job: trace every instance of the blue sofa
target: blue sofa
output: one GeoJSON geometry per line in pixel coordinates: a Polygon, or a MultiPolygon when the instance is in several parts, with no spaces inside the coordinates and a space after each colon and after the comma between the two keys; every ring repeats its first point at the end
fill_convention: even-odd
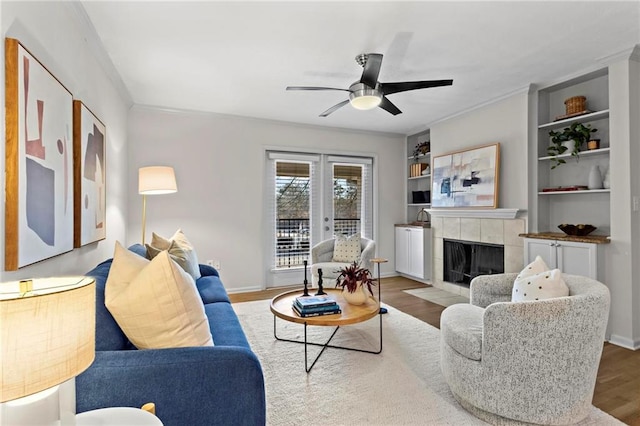
{"type": "MultiPolygon", "coordinates": [[[[208,265],[200,265],[201,277],[195,283],[202,298],[215,346],[166,349],[138,350],[130,343],[105,306],[104,290],[112,259],[103,262],[86,274],[96,279],[96,354],[94,363],[76,379],[76,407],[78,413],[99,408],[124,406],[139,407],[148,402],[155,402],[157,415],[165,426],[206,425],[264,425],[266,421],[266,409],[263,373],[258,359],[251,349],[216,270],[208,265]]],[[[147,252],[144,246],[137,244],[128,249],[142,256],[147,252]]]]}

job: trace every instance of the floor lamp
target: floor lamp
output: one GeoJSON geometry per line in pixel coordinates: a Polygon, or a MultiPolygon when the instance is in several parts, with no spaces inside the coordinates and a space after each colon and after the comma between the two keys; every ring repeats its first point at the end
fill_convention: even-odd
{"type": "Polygon", "coordinates": [[[0,347],[2,363],[0,370],[0,424],[16,426],[36,425],[40,426],[75,425],[75,377],[90,366],[95,356],[95,281],[91,277],[48,278],[10,282],[0,284],[0,347]]]}
{"type": "Polygon", "coordinates": [[[143,197],[142,222],[142,244],[145,245],[146,223],[146,195],[155,195],[173,193],[177,192],[177,186],[173,167],[161,166],[151,166],[149,167],[143,167],[139,169],[139,192],[143,197]]]}

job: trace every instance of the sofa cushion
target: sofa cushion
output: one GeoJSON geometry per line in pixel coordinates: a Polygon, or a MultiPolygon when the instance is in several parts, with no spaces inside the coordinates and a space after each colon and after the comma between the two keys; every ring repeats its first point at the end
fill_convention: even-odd
{"type": "Polygon", "coordinates": [[[356,233],[348,237],[340,234],[335,236],[333,255],[333,262],[347,262],[345,263],[359,262],[361,254],[361,249],[360,234],[356,233]]]}
{"type": "Polygon", "coordinates": [[[444,341],[448,345],[466,358],[478,361],[482,359],[483,314],[485,310],[480,307],[468,304],[456,304],[448,307],[442,312],[440,321],[441,331],[441,337],[444,341]]]}
{"type": "Polygon", "coordinates": [[[153,260],[149,261],[123,248],[120,244],[116,242],[116,248],[105,290],[105,302],[108,309],[131,342],[140,349],[198,346],[212,346],[213,342],[204,308],[192,278],[170,258],[168,252],[164,251],[158,254],[153,260]]]}
{"type": "Polygon", "coordinates": [[[534,275],[516,278],[513,288],[512,297],[512,302],[532,301],[548,299],[565,296],[569,296],[569,289],[562,277],[562,272],[558,269],[541,272],[534,275]]]}
{"type": "Polygon", "coordinates": [[[178,229],[169,240],[153,232],[150,247],[147,244],[147,256],[150,260],[159,252],[163,250],[168,250],[176,262],[196,280],[200,277],[200,272],[197,255],[193,246],[189,241],[181,229],[178,229]]]}
{"type": "Polygon", "coordinates": [[[222,302],[206,304],[204,308],[210,326],[210,330],[216,345],[217,346],[238,346],[251,349],[250,347],[235,311],[230,303],[222,302]]]}
{"type": "Polygon", "coordinates": [[[218,302],[223,302],[230,303],[230,300],[226,291],[218,275],[202,275],[195,283],[200,296],[203,303],[206,304],[218,302]]]}

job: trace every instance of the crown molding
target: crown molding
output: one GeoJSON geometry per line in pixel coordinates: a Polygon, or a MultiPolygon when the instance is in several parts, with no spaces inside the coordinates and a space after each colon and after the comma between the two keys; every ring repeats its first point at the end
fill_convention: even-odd
{"type": "Polygon", "coordinates": [[[640,45],[636,44],[636,45],[613,54],[598,58],[597,61],[601,63],[606,65],[610,65],[614,63],[626,60],[632,60],[640,62],[640,45]]]}

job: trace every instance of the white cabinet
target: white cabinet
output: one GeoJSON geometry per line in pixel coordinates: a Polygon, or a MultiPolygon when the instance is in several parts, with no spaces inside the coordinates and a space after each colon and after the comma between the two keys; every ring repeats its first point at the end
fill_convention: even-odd
{"type": "Polygon", "coordinates": [[[598,280],[599,274],[602,275],[602,267],[598,267],[599,262],[601,262],[602,256],[599,256],[600,244],[558,240],[528,238],[524,238],[524,248],[525,264],[532,262],[539,255],[551,269],[558,268],[564,273],[584,276],[598,280]]]}
{"type": "Polygon", "coordinates": [[[427,280],[431,278],[431,260],[432,256],[431,249],[431,229],[415,226],[396,226],[395,231],[395,247],[396,271],[420,279],[427,280]]]}

